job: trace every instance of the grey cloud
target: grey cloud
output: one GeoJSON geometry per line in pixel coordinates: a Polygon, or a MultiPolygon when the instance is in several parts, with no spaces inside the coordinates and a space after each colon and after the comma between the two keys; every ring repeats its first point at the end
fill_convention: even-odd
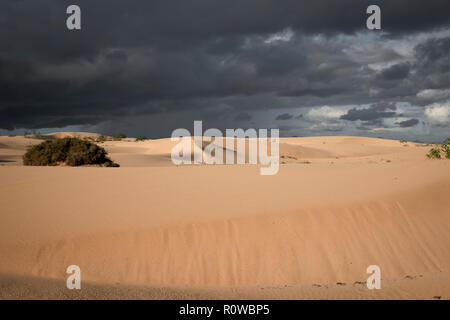
{"type": "Polygon", "coordinates": [[[242,112],[238,114],[237,114],[235,118],[234,119],[234,120],[241,121],[250,121],[252,118],[250,114],[246,112],[242,112]]]}
{"type": "Polygon", "coordinates": [[[411,127],[416,126],[419,122],[419,120],[417,119],[411,119],[403,121],[394,123],[396,124],[403,128],[411,127]]]}
{"type": "Polygon", "coordinates": [[[409,74],[410,70],[410,64],[408,63],[402,63],[400,64],[396,64],[385,70],[383,70],[379,76],[383,79],[386,80],[397,80],[407,78],[409,74]]]}
{"type": "Polygon", "coordinates": [[[352,108],[345,114],[340,117],[341,119],[351,121],[361,120],[362,121],[367,121],[374,124],[379,122],[372,122],[383,118],[391,118],[397,116],[396,112],[392,111],[385,111],[388,110],[396,110],[395,104],[390,103],[380,103],[371,105],[369,108],[352,108]]]}
{"type": "Polygon", "coordinates": [[[105,55],[107,59],[116,60],[116,61],[125,62],[127,61],[128,57],[126,53],[126,52],[119,50],[113,50],[113,51],[108,53],[105,55]]]}
{"type": "Polygon", "coordinates": [[[292,115],[288,113],[284,113],[279,115],[276,117],[276,120],[289,120],[293,118],[293,115],[292,115]]]}

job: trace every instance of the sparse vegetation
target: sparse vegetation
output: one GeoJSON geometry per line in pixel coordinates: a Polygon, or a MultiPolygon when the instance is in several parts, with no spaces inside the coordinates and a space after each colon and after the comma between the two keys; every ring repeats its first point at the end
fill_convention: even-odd
{"type": "Polygon", "coordinates": [[[428,158],[433,159],[439,159],[441,158],[440,149],[438,148],[434,148],[430,149],[428,154],[427,155],[428,158]]]}
{"type": "Polygon", "coordinates": [[[139,136],[136,138],[136,142],[139,141],[143,141],[147,140],[147,137],[143,136],[139,136]]]}
{"type": "Polygon", "coordinates": [[[62,164],[70,166],[95,165],[110,167],[119,167],[119,165],[115,163],[107,157],[107,153],[105,149],[93,143],[77,138],[65,138],[52,141],[45,141],[39,144],[30,147],[23,157],[24,165],[37,166],[54,166],[62,164]]]}
{"type": "Polygon", "coordinates": [[[102,135],[98,136],[98,137],[96,141],[100,143],[105,142],[107,139],[105,135],[102,135]]]}
{"type": "Polygon", "coordinates": [[[447,159],[450,159],[450,138],[446,140],[442,143],[441,148],[442,151],[444,155],[447,159]]]}
{"type": "Polygon", "coordinates": [[[450,148],[447,148],[445,151],[445,157],[448,159],[450,159],[450,148]]]}
{"type": "Polygon", "coordinates": [[[446,139],[443,143],[439,145],[435,145],[435,147],[429,150],[429,152],[427,155],[428,158],[433,159],[440,159],[443,157],[450,159],[450,138],[446,139]]]}
{"type": "Polygon", "coordinates": [[[8,135],[8,137],[15,137],[17,136],[13,134],[9,134],[11,135],[8,135]]]}
{"type": "Polygon", "coordinates": [[[123,133],[118,133],[120,134],[116,134],[112,136],[113,140],[117,141],[121,141],[120,140],[128,137],[123,133]]]}

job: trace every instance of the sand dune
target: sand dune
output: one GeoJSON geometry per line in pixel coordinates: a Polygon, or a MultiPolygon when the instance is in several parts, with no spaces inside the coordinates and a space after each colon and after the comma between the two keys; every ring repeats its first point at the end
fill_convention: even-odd
{"type": "MultiPolygon", "coordinates": [[[[450,298],[450,161],[425,159],[428,149],[418,144],[390,140],[350,137],[281,138],[280,153],[283,163],[277,176],[261,176],[256,165],[173,166],[169,154],[174,143],[169,139],[139,141],[109,141],[102,144],[122,168],[22,167],[17,159],[0,165],[0,278],[1,298],[21,297],[26,298],[269,298],[274,299],[365,298],[450,298]],[[65,289],[66,267],[72,264],[80,265],[82,271],[83,289],[76,293],[65,289]],[[374,264],[380,266],[382,273],[382,290],[368,290],[364,284],[367,278],[366,267],[374,264]]],[[[41,142],[21,137],[0,137],[0,162],[15,154],[19,159],[28,144],[41,142]]]]}

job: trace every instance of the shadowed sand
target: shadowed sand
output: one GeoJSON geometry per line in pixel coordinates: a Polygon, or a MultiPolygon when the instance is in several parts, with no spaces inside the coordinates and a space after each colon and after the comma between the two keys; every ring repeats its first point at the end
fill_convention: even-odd
{"type": "Polygon", "coordinates": [[[272,299],[363,298],[388,299],[450,297],[450,161],[426,159],[428,149],[419,144],[379,139],[350,137],[280,138],[280,170],[276,176],[260,176],[258,165],[211,165],[174,166],[169,157],[174,143],[168,139],[135,141],[109,141],[102,144],[121,168],[22,167],[20,159],[27,145],[42,141],[20,137],[0,137],[0,298],[147,298],[156,299],[179,298],[268,298],[272,299]],[[82,272],[83,289],[75,294],[65,288],[66,268],[72,264],[80,265],[82,272]],[[370,265],[379,265],[382,273],[382,289],[371,291],[364,284],[368,276],[365,269],[370,265]]]}

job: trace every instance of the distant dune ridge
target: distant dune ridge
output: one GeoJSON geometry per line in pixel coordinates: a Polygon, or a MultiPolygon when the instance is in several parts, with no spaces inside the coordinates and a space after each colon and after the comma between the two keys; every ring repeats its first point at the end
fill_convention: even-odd
{"type": "MultiPolygon", "coordinates": [[[[415,143],[357,137],[280,138],[280,170],[275,176],[260,176],[257,165],[173,165],[169,154],[176,143],[170,139],[107,141],[100,144],[121,167],[115,169],[91,167],[24,167],[20,160],[27,147],[43,140],[19,137],[0,137],[0,298],[122,298],[179,299],[216,298],[327,299],[346,298],[379,299],[450,299],[450,161],[426,159],[427,148],[415,143]],[[67,265],[79,265],[82,272],[82,290],[69,292],[65,284],[67,265]],[[368,265],[379,265],[382,273],[382,290],[368,290],[365,284],[368,265]]],[[[99,135],[87,133],[55,133],[56,138],[74,137],[98,139],[99,135]]],[[[204,146],[192,150],[201,153],[204,146]]]]}

